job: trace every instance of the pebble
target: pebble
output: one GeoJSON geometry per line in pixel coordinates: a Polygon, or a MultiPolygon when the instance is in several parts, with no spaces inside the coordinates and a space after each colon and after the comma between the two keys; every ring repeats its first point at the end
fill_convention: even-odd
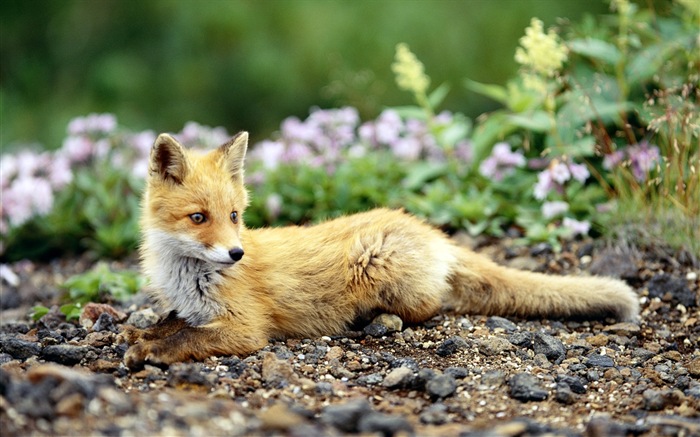
{"type": "Polygon", "coordinates": [[[110,305],[101,303],[88,302],[82,309],[79,320],[80,325],[88,329],[92,328],[102,314],[106,313],[110,315],[114,321],[120,322],[126,319],[126,313],[116,309],[110,305]]]}
{"type": "Polygon", "coordinates": [[[566,405],[572,404],[576,401],[576,397],[570,387],[570,386],[562,382],[558,382],[556,386],[555,393],[555,397],[556,401],[563,404],[568,404],[566,405]]]}
{"type": "Polygon", "coordinates": [[[278,359],[274,353],[270,352],[265,352],[263,356],[262,369],[262,379],[268,387],[275,388],[280,388],[290,385],[288,384],[298,382],[298,376],[296,375],[292,366],[288,361],[278,359]]]}
{"type": "Polygon", "coordinates": [[[145,329],[155,324],[160,320],[159,316],[150,308],[141,310],[135,311],[131,313],[125,323],[140,329],[145,329]]]}
{"type": "Polygon", "coordinates": [[[636,336],[640,333],[641,329],[638,324],[626,322],[622,322],[607,326],[603,330],[604,332],[611,333],[620,336],[624,336],[629,337],[636,336]]]}
{"type": "Polygon", "coordinates": [[[405,418],[376,412],[372,412],[361,416],[358,423],[357,431],[361,433],[378,433],[384,436],[393,436],[402,432],[410,436],[413,432],[413,428],[405,418]]]}
{"type": "Polygon", "coordinates": [[[392,389],[400,388],[404,388],[410,386],[414,379],[414,374],[413,370],[407,367],[399,367],[394,369],[385,376],[382,382],[382,386],[392,389]]]}
{"type": "Polygon", "coordinates": [[[566,356],[566,350],[562,342],[553,336],[541,332],[537,332],[534,334],[533,345],[533,349],[536,354],[543,354],[548,360],[557,364],[561,363],[566,356]]]}
{"type": "Polygon", "coordinates": [[[478,348],[480,353],[484,355],[489,356],[498,355],[504,352],[515,350],[515,348],[511,342],[505,338],[493,336],[489,336],[479,342],[478,348]]]}
{"type": "Polygon", "coordinates": [[[541,401],[546,400],[549,394],[547,390],[543,388],[539,379],[534,375],[527,373],[519,373],[510,378],[508,382],[510,389],[510,396],[523,402],[536,401],[541,401]]]}
{"type": "Polygon", "coordinates": [[[517,330],[517,325],[513,322],[505,318],[497,316],[490,316],[486,321],[485,325],[492,331],[496,329],[502,329],[507,332],[512,332],[517,330]]]}
{"type": "Polygon", "coordinates": [[[79,363],[85,357],[89,350],[89,347],[85,346],[77,346],[65,344],[58,345],[53,345],[42,348],[41,357],[45,360],[67,365],[74,365],[79,363]]]}
{"type": "Polygon", "coordinates": [[[657,297],[664,301],[669,301],[675,304],[679,303],[687,308],[696,306],[697,295],[689,288],[686,280],[682,278],[678,278],[666,273],[661,273],[654,276],[647,284],[647,288],[650,297],[657,297]]]}
{"type": "Polygon", "coordinates": [[[395,314],[391,314],[383,313],[373,319],[372,324],[377,324],[382,325],[386,327],[388,333],[401,331],[403,327],[403,322],[401,318],[395,314]]]}
{"type": "Polygon", "coordinates": [[[451,396],[455,393],[457,386],[455,379],[451,375],[443,374],[430,379],[425,386],[427,393],[434,399],[442,399],[451,396]]]}
{"type": "Polygon", "coordinates": [[[0,348],[6,353],[10,355],[14,358],[24,360],[33,356],[39,355],[41,351],[41,346],[37,343],[20,339],[15,337],[4,337],[0,337],[0,348]]]}
{"type": "Polygon", "coordinates": [[[115,324],[115,319],[111,314],[107,312],[102,312],[104,313],[100,314],[97,320],[92,327],[92,330],[97,332],[102,331],[108,331],[116,333],[117,332],[117,328],[115,324]]]}
{"type": "Polygon", "coordinates": [[[280,431],[284,431],[297,426],[304,422],[304,418],[292,411],[284,404],[279,403],[273,405],[269,408],[259,413],[258,417],[262,423],[262,428],[267,430],[280,431]]]}
{"type": "Polygon", "coordinates": [[[610,356],[606,355],[596,354],[591,354],[584,360],[584,364],[589,367],[610,368],[616,366],[613,360],[610,356]]]}
{"type": "Polygon", "coordinates": [[[700,358],[695,358],[694,360],[690,361],[686,367],[689,374],[695,378],[699,378],[700,376],[700,358]]]}
{"type": "Polygon", "coordinates": [[[586,392],[586,382],[580,378],[575,376],[567,375],[558,375],[556,378],[557,383],[561,383],[565,384],[570,388],[573,393],[582,394],[586,392]]]}
{"type": "Polygon", "coordinates": [[[459,351],[468,347],[466,340],[460,336],[454,336],[447,339],[436,348],[437,355],[444,357],[452,355],[459,351]]]}
{"type": "Polygon", "coordinates": [[[355,433],[359,431],[359,422],[362,417],[372,412],[372,409],[368,401],[364,399],[358,399],[341,404],[327,406],[322,412],[320,418],[321,422],[332,426],[344,432],[355,433]]]}
{"type": "Polygon", "coordinates": [[[380,338],[384,336],[389,332],[388,328],[384,325],[376,323],[371,323],[365,326],[363,330],[364,334],[371,336],[371,337],[380,338]]]}

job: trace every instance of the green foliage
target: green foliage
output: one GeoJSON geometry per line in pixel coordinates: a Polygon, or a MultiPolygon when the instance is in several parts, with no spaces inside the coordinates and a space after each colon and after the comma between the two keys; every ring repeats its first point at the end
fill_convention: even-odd
{"type": "MultiPolygon", "coordinates": [[[[100,262],[88,272],[72,276],[61,285],[67,292],[67,299],[74,305],[80,305],[90,302],[94,302],[101,301],[105,299],[114,299],[118,301],[122,301],[134,294],[143,286],[144,280],[138,273],[131,271],[113,272],[106,263],[100,262]]],[[[65,313],[70,311],[75,312],[75,308],[67,307],[65,313]]]]}

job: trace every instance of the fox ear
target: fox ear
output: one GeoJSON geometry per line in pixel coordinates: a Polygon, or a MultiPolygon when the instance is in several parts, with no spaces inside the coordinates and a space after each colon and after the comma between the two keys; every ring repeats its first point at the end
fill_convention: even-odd
{"type": "Polygon", "coordinates": [[[226,165],[233,178],[240,178],[242,179],[244,171],[244,161],[248,144],[248,133],[242,130],[226,143],[221,146],[220,150],[223,154],[226,165]]]}
{"type": "Polygon", "coordinates": [[[151,151],[149,171],[152,176],[158,175],[164,180],[171,180],[178,184],[182,183],[187,173],[187,161],[182,146],[171,136],[167,134],[161,134],[157,138],[151,151]]]}

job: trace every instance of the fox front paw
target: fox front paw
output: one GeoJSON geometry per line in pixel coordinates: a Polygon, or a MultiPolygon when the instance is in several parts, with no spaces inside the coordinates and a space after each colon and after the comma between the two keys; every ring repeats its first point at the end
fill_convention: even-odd
{"type": "Polygon", "coordinates": [[[132,345],[139,341],[144,335],[145,331],[141,329],[137,328],[133,326],[124,326],[121,332],[117,337],[117,344],[126,343],[132,345]]]}
{"type": "Polygon", "coordinates": [[[160,347],[152,342],[139,342],[129,347],[124,356],[124,362],[127,368],[133,371],[142,369],[146,363],[148,364],[163,368],[167,368],[169,365],[178,360],[162,351],[160,347]]]}

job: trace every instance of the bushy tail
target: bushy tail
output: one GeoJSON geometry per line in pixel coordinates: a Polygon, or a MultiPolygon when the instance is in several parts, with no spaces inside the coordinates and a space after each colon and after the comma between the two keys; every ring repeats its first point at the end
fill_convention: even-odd
{"type": "Polygon", "coordinates": [[[448,307],[462,313],[524,317],[585,318],[598,318],[613,316],[620,320],[631,321],[637,319],[639,312],[638,296],[628,285],[614,278],[584,276],[578,277],[553,276],[507,268],[461,247],[458,255],[459,263],[452,274],[453,297],[447,303],[448,307]]]}

